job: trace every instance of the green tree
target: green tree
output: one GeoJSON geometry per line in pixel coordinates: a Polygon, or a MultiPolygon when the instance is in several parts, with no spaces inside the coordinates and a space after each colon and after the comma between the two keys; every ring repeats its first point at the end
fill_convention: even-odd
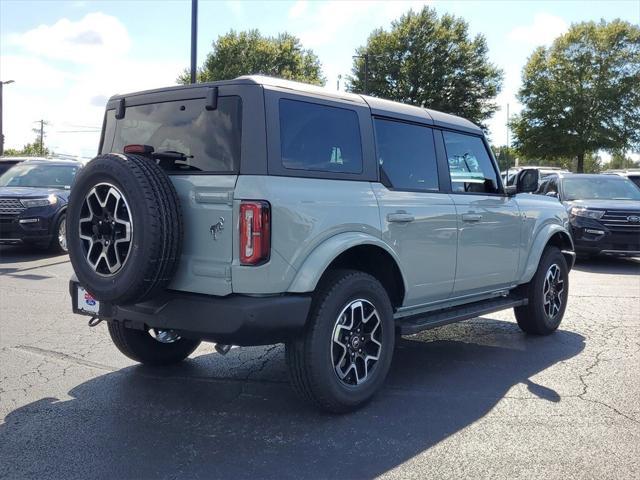
{"type": "Polygon", "coordinates": [[[53,152],[45,146],[41,149],[40,139],[38,134],[38,137],[31,143],[24,145],[22,149],[14,149],[10,148],[4,150],[4,156],[10,157],[15,156],[47,156],[52,154],[53,152]]]}
{"type": "Polygon", "coordinates": [[[516,138],[515,146],[526,154],[543,158],[575,157],[577,172],[584,172],[586,155],[602,150],[608,151],[636,148],[640,143],[640,28],[624,21],[615,20],[611,22],[586,22],[573,25],[567,33],[556,39],[550,48],[540,47],[534,51],[524,68],[519,98],[524,107],[520,115],[511,124],[516,138]]]}
{"type": "Polygon", "coordinates": [[[606,168],[611,169],[619,169],[640,168],[640,161],[635,161],[630,157],[626,155],[624,151],[617,150],[613,152],[610,160],[608,164],[606,164],[606,168]]]}
{"type": "Polygon", "coordinates": [[[481,124],[491,117],[498,108],[494,100],[501,87],[503,72],[490,62],[487,55],[488,49],[484,36],[480,35],[470,38],[467,24],[463,19],[447,14],[439,18],[434,9],[424,7],[421,11],[415,12],[411,10],[392,23],[390,31],[375,29],[369,37],[366,45],[357,49],[351,76],[348,82],[348,90],[363,93],[365,81],[365,55],[368,55],[368,73],[367,90],[370,95],[456,114],[481,124]]]}
{"type": "MultiPolygon", "coordinates": [[[[198,70],[197,77],[198,82],[202,82],[231,79],[244,75],[259,74],[277,77],[320,85],[324,85],[325,79],[322,74],[321,63],[313,51],[303,48],[298,38],[287,33],[282,33],[275,37],[262,36],[257,29],[239,32],[232,31],[219,37],[212,44],[212,51],[208,54],[202,67],[198,70]]],[[[186,70],[178,77],[178,83],[189,84],[190,72],[186,70]]]]}
{"type": "Polygon", "coordinates": [[[502,146],[492,146],[493,153],[498,163],[500,171],[505,171],[508,167],[515,167],[515,160],[518,155],[514,149],[504,145],[502,146]]]}

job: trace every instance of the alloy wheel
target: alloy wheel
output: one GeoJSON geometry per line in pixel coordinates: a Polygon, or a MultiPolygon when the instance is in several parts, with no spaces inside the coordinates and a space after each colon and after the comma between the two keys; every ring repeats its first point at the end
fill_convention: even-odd
{"type": "Polygon", "coordinates": [[[125,197],[117,187],[108,183],[100,183],[93,187],[86,196],[83,203],[79,223],[80,237],[83,241],[84,252],[86,260],[92,269],[101,276],[113,276],[125,265],[131,249],[133,234],[133,223],[129,206],[125,197]]]}
{"type": "Polygon", "coordinates": [[[554,263],[549,268],[546,273],[543,288],[543,308],[548,318],[553,318],[557,315],[561,308],[563,299],[562,298],[564,291],[564,281],[562,277],[562,273],[560,267],[554,263]]]}
{"type": "Polygon", "coordinates": [[[376,366],[382,352],[382,332],[380,315],[372,303],[363,299],[358,299],[350,302],[338,315],[333,331],[331,346],[331,356],[334,370],[339,380],[344,384],[350,386],[360,385],[369,379],[376,366]]]}

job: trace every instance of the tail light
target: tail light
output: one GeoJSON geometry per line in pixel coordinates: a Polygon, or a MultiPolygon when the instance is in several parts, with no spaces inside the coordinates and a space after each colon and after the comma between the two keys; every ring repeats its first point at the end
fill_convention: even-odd
{"type": "Polygon", "coordinates": [[[135,154],[148,155],[154,152],[154,148],[150,145],[134,144],[129,144],[124,147],[123,152],[126,153],[135,154]]]}
{"type": "Polygon", "coordinates": [[[243,265],[258,265],[264,263],[269,260],[270,254],[271,218],[269,202],[263,201],[242,201],[240,205],[240,220],[239,224],[240,236],[240,263],[243,265]]]}

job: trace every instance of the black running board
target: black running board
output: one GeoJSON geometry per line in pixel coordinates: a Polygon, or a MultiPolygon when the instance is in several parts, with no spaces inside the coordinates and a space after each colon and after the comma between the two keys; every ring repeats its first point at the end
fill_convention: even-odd
{"type": "Polygon", "coordinates": [[[484,315],[509,308],[526,305],[528,300],[519,296],[509,295],[509,296],[480,301],[470,304],[439,310],[428,312],[413,316],[398,319],[396,323],[401,335],[411,335],[422,331],[484,315]]]}

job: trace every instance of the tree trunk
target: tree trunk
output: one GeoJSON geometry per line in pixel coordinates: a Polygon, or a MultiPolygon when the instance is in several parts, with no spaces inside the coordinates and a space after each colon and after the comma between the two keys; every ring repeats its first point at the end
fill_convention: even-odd
{"type": "Polygon", "coordinates": [[[577,159],[577,173],[584,173],[584,160],[585,156],[584,152],[582,152],[578,154],[577,159]]]}

